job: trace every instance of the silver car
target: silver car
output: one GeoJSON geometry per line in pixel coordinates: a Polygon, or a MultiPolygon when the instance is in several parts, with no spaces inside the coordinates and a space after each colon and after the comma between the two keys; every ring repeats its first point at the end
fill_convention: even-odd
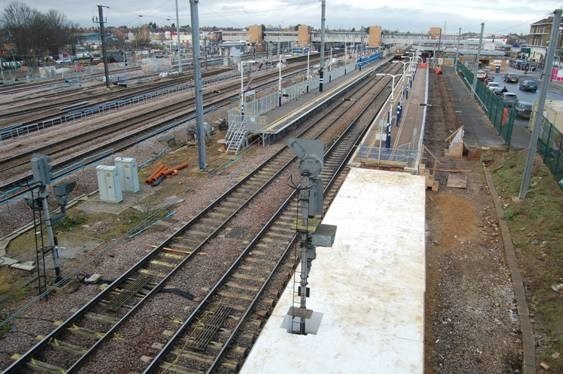
{"type": "Polygon", "coordinates": [[[512,107],[518,103],[518,97],[515,93],[511,92],[504,92],[502,95],[503,100],[506,106],[512,107]]]}

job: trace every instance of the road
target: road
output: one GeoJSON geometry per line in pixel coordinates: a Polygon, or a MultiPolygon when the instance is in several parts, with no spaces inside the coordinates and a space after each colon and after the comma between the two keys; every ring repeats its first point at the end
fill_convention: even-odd
{"type": "MultiPolygon", "coordinates": [[[[523,102],[534,103],[538,101],[539,95],[539,90],[536,92],[527,92],[519,90],[518,83],[504,83],[503,78],[506,73],[511,73],[516,74],[519,78],[519,82],[528,79],[533,79],[538,81],[538,90],[540,73],[536,72],[533,74],[524,74],[523,71],[510,68],[505,72],[501,73],[490,73],[490,77],[494,77],[493,81],[501,83],[501,87],[506,86],[509,92],[517,94],[519,102],[523,102]]],[[[514,128],[512,145],[519,148],[528,148],[530,133],[528,127],[528,119],[517,117],[514,128]]],[[[563,84],[551,82],[548,89],[547,99],[558,100],[563,100],[563,84]]]]}

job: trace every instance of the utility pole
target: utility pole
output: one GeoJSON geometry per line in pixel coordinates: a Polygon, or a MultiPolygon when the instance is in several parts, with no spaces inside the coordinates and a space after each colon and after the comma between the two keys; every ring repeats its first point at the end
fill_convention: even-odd
{"type": "Polygon", "coordinates": [[[99,14],[98,20],[94,16],[93,21],[95,23],[99,23],[100,31],[100,35],[102,50],[102,56],[104,68],[105,82],[107,88],[111,87],[110,86],[109,73],[108,67],[105,40],[105,27],[104,25],[106,21],[103,15],[103,8],[109,8],[109,6],[101,5],[97,5],[99,14]]]}
{"type": "Polygon", "coordinates": [[[207,71],[207,58],[208,60],[207,53],[207,36],[208,35],[204,36],[203,41],[204,60],[204,67],[207,71]]]}
{"type": "Polygon", "coordinates": [[[179,73],[182,74],[182,68],[181,53],[180,30],[179,15],[178,4],[178,0],[175,0],[176,12],[176,19],[177,39],[177,51],[179,68],[178,69],[179,73]]]}
{"type": "Polygon", "coordinates": [[[484,23],[481,23],[481,28],[479,42],[478,50],[477,52],[475,64],[473,71],[473,75],[472,89],[474,94],[476,94],[477,74],[478,68],[479,66],[480,54],[482,46],[483,37],[484,29],[484,23]]]}
{"type": "Polygon", "coordinates": [[[198,141],[198,153],[199,167],[202,172],[206,170],[205,130],[203,124],[203,103],[202,82],[200,62],[199,20],[198,13],[198,6],[199,0],[190,0],[190,7],[192,31],[192,48],[195,86],[194,86],[196,106],[196,126],[198,141]]]}
{"type": "Polygon", "coordinates": [[[323,92],[323,84],[324,62],[325,39],[325,12],[326,4],[325,0],[322,0],[321,3],[322,10],[321,11],[321,38],[320,57],[319,80],[319,92],[323,92]]]}
{"type": "Polygon", "coordinates": [[[459,57],[459,50],[461,35],[461,28],[459,28],[458,32],[458,36],[456,48],[456,52],[454,62],[454,69],[456,68],[458,59],[459,57]]]}
{"type": "Polygon", "coordinates": [[[278,71],[278,106],[281,107],[282,105],[282,58],[281,54],[279,54],[278,71]]]}
{"type": "Polygon", "coordinates": [[[541,86],[537,109],[534,119],[534,126],[531,135],[525,167],[519,193],[519,199],[525,199],[529,187],[533,164],[536,152],[537,143],[544,110],[547,91],[551,77],[551,73],[555,51],[557,50],[559,38],[559,32],[562,10],[559,8],[554,11],[554,13],[548,50],[546,56],[543,76],[543,80],[541,86]]]}

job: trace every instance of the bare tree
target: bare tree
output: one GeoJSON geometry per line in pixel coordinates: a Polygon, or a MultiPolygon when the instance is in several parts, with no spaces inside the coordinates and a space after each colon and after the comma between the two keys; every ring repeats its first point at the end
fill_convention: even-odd
{"type": "Polygon", "coordinates": [[[62,47],[72,41],[73,30],[77,27],[67,21],[65,15],[55,10],[50,10],[44,13],[32,8],[21,2],[14,1],[6,6],[0,16],[0,25],[7,30],[11,38],[15,43],[18,54],[30,61],[38,57],[42,57],[47,54],[56,55],[62,47]]]}

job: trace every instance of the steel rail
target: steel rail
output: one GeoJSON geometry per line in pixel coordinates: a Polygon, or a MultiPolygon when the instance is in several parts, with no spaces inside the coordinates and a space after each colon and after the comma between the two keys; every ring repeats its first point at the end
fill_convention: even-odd
{"type": "MultiPolygon", "coordinates": [[[[35,355],[54,338],[67,327],[91,310],[111,292],[126,281],[152,259],[156,256],[177,237],[182,234],[223,201],[233,192],[254,176],[267,165],[274,162],[276,158],[284,152],[288,148],[284,147],[274,154],[270,159],[266,160],[242,180],[209,205],[206,209],[191,219],[188,223],[178,230],[156,248],[148,254],[129,270],[110,285],[107,289],[103,291],[49,334],[49,335],[27,352],[16,362],[8,368],[8,372],[20,370],[23,364],[29,360],[35,355]]],[[[127,320],[132,313],[151,296],[162,288],[165,282],[169,278],[189,260],[191,259],[193,255],[218,233],[220,229],[224,226],[261,191],[267,186],[284,170],[293,162],[293,157],[254,193],[220,225],[198,246],[183,260],[144,297],[133,307],[115,324],[89,349],[67,370],[73,371],[79,368],[86,358],[126,320],[127,320]]],[[[314,122],[307,128],[301,132],[312,130],[316,124],[330,113],[330,111],[320,119],[314,122]]],[[[338,108],[336,105],[334,110],[338,108]]]]}
{"type": "MultiPolygon", "coordinates": [[[[285,201],[282,205],[273,215],[251,242],[247,246],[224,274],[216,283],[206,296],[191,313],[165,345],[151,362],[144,372],[147,373],[153,373],[157,368],[159,364],[178,341],[182,338],[184,334],[196,319],[196,316],[200,315],[217,291],[238,267],[244,258],[248,255],[258,242],[272,226],[277,219],[293,200],[296,194],[295,190],[285,201]]],[[[363,109],[351,122],[345,131],[331,145],[325,153],[325,158],[340,144],[356,125],[364,114],[370,109],[369,103],[363,109]]],[[[339,171],[353,152],[353,147],[350,147],[345,156],[340,163],[336,170],[332,175],[329,184],[337,177],[337,171],[339,171]]],[[[360,140],[368,127],[367,125],[356,136],[353,143],[354,145],[360,140]]],[[[389,90],[385,85],[373,100],[375,100],[389,90]]],[[[277,268],[268,275],[267,282],[272,277],[277,268]]],[[[253,306],[258,298],[258,296],[253,299],[253,306]]],[[[230,340],[237,331],[233,331],[230,340]]],[[[213,361],[216,365],[217,359],[213,361]]],[[[264,285],[261,290],[265,289],[264,285]]]]}
{"type": "MultiPolygon", "coordinates": [[[[73,139],[77,139],[89,133],[102,131],[107,128],[116,132],[123,129],[115,127],[120,123],[127,123],[135,120],[139,122],[145,121],[147,116],[156,117],[162,115],[161,111],[168,113],[175,111],[176,109],[185,107],[187,102],[193,102],[193,98],[188,98],[185,102],[179,103],[175,103],[169,106],[162,108],[158,112],[145,113],[139,117],[123,120],[110,125],[83,133],[76,137],[64,139],[57,144],[66,143],[73,139]]],[[[23,152],[15,157],[0,163],[17,163],[17,165],[7,167],[3,166],[2,171],[6,171],[24,165],[28,162],[15,160],[28,158],[34,153],[39,152],[43,149],[53,148],[52,144],[40,148],[36,148],[30,151],[23,152]]],[[[6,190],[23,183],[31,177],[31,172],[12,178],[8,177],[0,186],[0,190],[6,190]]],[[[52,164],[53,170],[62,168],[66,165],[74,163],[94,153],[99,152],[100,148],[83,152],[63,162],[52,164]]],[[[158,128],[162,129],[168,123],[175,123],[176,126],[186,122],[195,110],[191,110],[186,113],[164,122],[151,125],[149,129],[158,128]]],[[[212,103],[215,105],[220,103],[227,102],[232,98],[238,96],[238,92],[225,95],[220,92],[211,91],[207,93],[207,98],[224,95],[224,98],[212,103]]],[[[272,73],[257,78],[257,80],[267,80],[256,87],[262,87],[274,82],[273,73],[272,73]]],[[[112,152],[124,149],[136,143],[130,144],[130,141],[126,145],[112,149],[112,152]]],[[[8,200],[20,195],[22,193],[15,192],[1,200],[8,200]]],[[[108,148],[123,139],[116,139],[103,147],[108,148]]],[[[107,155],[102,155],[98,158],[90,161],[91,163],[103,158],[107,157],[107,155]]],[[[144,130],[134,135],[141,134],[149,130],[144,130]]],[[[294,71],[287,74],[290,75],[298,73],[294,71]]],[[[131,140],[129,135],[124,138],[131,140]]],[[[80,164],[80,168],[84,166],[80,164]]]]}

